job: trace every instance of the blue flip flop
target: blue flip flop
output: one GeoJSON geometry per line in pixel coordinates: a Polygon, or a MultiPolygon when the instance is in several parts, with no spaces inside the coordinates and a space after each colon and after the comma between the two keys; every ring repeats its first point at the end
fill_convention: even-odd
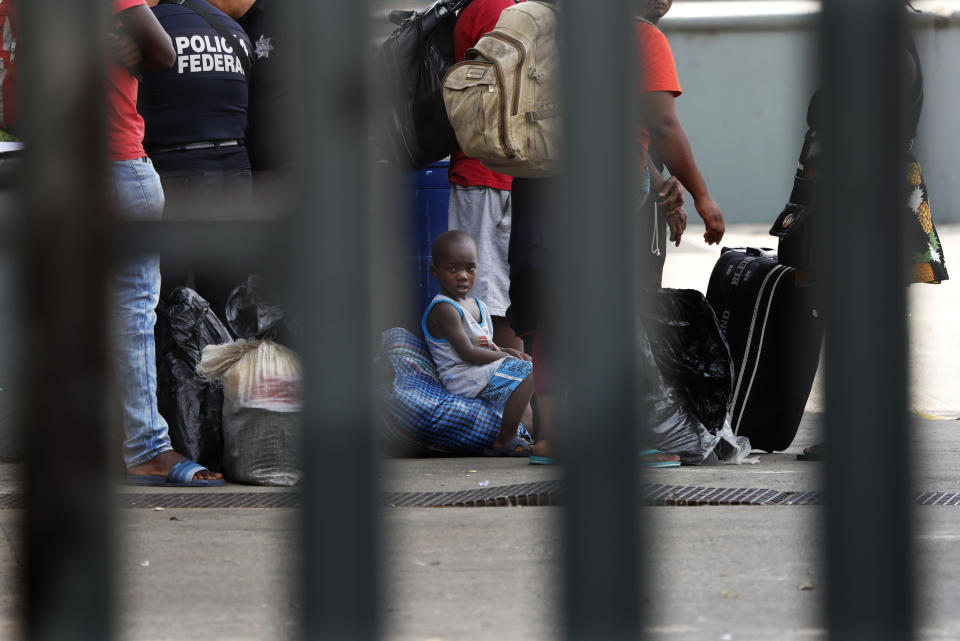
{"type": "Polygon", "coordinates": [[[553,457],[549,456],[543,456],[529,455],[529,464],[534,465],[554,465],[558,463],[557,459],[553,457]]]}
{"type": "MultiPolygon", "coordinates": [[[[680,461],[644,461],[640,460],[640,466],[646,468],[659,468],[678,467],[681,465],[680,461]]],[[[654,449],[646,449],[641,451],[639,456],[641,457],[652,454],[663,454],[662,450],[654,449]]]]}
{"type": "Polygon", "coordinates": [[[127,485],[163,487],[199,487],[222,486],[226,482],[222,479],[205,480],[194,478],[198,472],[208,470],[203,466],[188,459],[183,459],[174,465],[166,476],[154,475],[135,475],[127,474],[127,485]]]}

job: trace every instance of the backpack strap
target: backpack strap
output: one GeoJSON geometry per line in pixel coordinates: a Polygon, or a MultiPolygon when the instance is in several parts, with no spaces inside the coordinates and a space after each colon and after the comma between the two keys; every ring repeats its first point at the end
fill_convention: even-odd
{"type": "Polygon", "coordinates": [[[547,106],[533,111],[525,112],[524,116],[526,121],[530,123],[534,123],[538,121],[557,117],[562,113],[559,107],[553,106],[547,106]]]}
{"type": "MultiPolygon", "coordinates": [[[[472,0],[454,0],[450,5],[450,10],[456,13],[460,11],[470,4],[472,0]]],[[[516,2],[519,0],[513,0],[516,2]]]]}
{"type": "Polygon", "coordinates": [[[192,10],[202,18],[215,30],[223,37],[225,38],[236,53],[243,69],[245,78],[249,78],[251,67],[251,63],[246,51],[234,34],[225,27],[222,22],[214,17],[194,0],[172,0],[170,3],[182,5],[192,10]]]}

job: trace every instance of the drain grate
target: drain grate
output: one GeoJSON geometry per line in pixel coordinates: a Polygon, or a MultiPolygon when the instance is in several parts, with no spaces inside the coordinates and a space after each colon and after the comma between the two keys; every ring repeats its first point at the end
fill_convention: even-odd
{"type": "Polygon", "coordinates": [[[928,492],[918,494],[915,498],[914,505],[934,505],[953,506],[960,505],[960,493],[935,493],[928,492]]]}
{"type": "Polygon", "coordinates": [[[767,489],[738,489],[676,486],[668,485],[650,485],[642,490],[642,496],[646,505],[691,506],[720,505],[765,505],[776,504],[782,493],[767,489]]]}
{"type": "Polygon", "coordinates": [[[563,503],[564,483],[560,481],[545,481],[541,482],[501,486],[455,492],[405,493],[401,492],[385,494],[382,502],[385,506],[396,507],[465,507],[534,506],[559,505],[563,503]]]}
{"type": "Polygon", "coordinates": [[[805,492],[788,492],[782,493],[784,497],[776,503],[782,505],[821,505],[824,501],[824,492],[807,491],[805,492]]]}
{"type": "MultiPolygon", "coordinates": [[[[161,492],[155,493],[123,493],[118,496],[117,506],[124,508],[272,508],[297,507],[300,505],[299,493],[287,491],[283,492],[232,493],[222,492],[172,493],[161,492]]],[[[0,509],[25,509],[27,505],[26,495],[18,493],[0,494],[0,509]]]]}
{"type": "Polygon", "coordinates": [[[187,493],[137,493],[120,495],[119,506],[126,508],[153,508],[157,507],[170,508],[293,508],[301,506],[300,493],[290,490],[270,492],[216,492],[202,491],[187,493]]]}
{"type": "MultiPolygon", "coordinates": [[[[448,492],[392,492],[381,495],[381,505],[388,507],[486,507],[509,506],[557,506],[565,504],[565,485],[563,481],[554,480],[448,492]]],[[[769,489],[719,488],[650,484],[641,489],[641,503],[650,506],[673,506],[822,505],[825,499],[824,492],[813,491],[783,492],[769,489]]],[[[221,492],[205,490],[193,492],[169,493],[125,493],[118,495],[118,506],[125,508],[298,508],[302,504],[300,492],[293,490],[246,492],[221,492]]],[[[913,495],[913,505],[936,506],[960,506],[960,493],[923,492],[913,495]]],[[[26,509],[26,495],[18,493],[2,493],[0,497],[0,509],[26,509]]]]}

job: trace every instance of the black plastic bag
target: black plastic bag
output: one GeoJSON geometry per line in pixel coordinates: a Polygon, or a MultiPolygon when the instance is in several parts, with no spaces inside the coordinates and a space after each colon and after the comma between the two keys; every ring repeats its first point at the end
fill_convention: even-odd
{"type": "Polygon", "coordinates": [[[262,277],[250,274],[246,283],[235,288],[229,295],[226,305],[226,323],[239,339],[249,339],[267,337],[275,337],[281,326],[287,319],[283,308],[268,297],[262,277]]]}
{"type": "Polygon", "coordinates": [[[158,406],[160,413],[167,421],[172,445],[176,451],[215,471],[222,471],[223,442],[222,429],[222,415],[223,393],[221,388],[208,385],[196,371],[204,347],[211,344],[220,344],[232,340],[229,332],[204,299],[191,289],[178,286],[157,306],[157,322],[155,331],[157,360],[158,406]]]}
{"type": "Polygon", "coordinates": [[[679,455],[685,464],[700,464],[720,462],[738,462],[750,452],[748,439],[734,436],[727,417],[732,398],[733,384],[733,365],[728,348],[712,308],[700,292],[693,290],[661,289],[648,294],[637,337],[638,362],[648,395],[640,396],[641,411],[656,438],[656,447],[666,452],[679,455]]]}
{"type": "Polygon", "coordinates": [[[441,93],[442,81],[447,71],[454,63],[453,31],[457,12],[468,4],[470,0],[440,0],[427,8],[407,14],[395,12],[405,18],[381,46],[377,62],[381,82],[380,89],[384,92],[382,113],[374,121],[374,141],[383,159],[400,170],[416,170],[451,154],[458,148],[456,136],[447,116],[441,93]]]}

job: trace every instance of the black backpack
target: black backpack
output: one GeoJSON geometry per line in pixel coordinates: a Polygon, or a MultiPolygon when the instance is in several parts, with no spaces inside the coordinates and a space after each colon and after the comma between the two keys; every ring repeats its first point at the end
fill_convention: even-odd
{"type": "Polygon", "coordinates": [[[471,0],[440,0],[420,11],[392,11],[390,20],[399,25],[381,46],[378,59],[384,104],[373,124],[373,136],[379,157],[398,169],[415,170],[452,154],[458,146],[455,134],[448,120],[441,92],[443,77],[455,61],[453,33],[457,15],[471,0]]]}

